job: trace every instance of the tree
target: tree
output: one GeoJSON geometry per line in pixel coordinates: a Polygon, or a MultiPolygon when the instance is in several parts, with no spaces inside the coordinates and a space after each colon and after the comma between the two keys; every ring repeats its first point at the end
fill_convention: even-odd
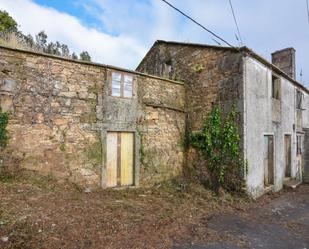
{"type": "MultiPolygon", "coordinates": [[[[9,46],[10,39],[14,38],[14,40],[21,48],[34,50],[51,54],[61,56],[78,60],[78,56],[74,53],[70,54],[70,51],[68,45],[62,44],[58,41],[54,42],[48,42],[48,37],[44,30],[35,35],[35,39],[29,34],[25,35],[20,31],[18,29],[18,25],[16,21],[9,15],[9,13],[4,10],[2,12],[0,9],[0,41],[9,46]]],[[[91,57],[87,51],[83,51],[80,55],[80,60],[87,61],[91,61],[91,57]]]]}
{"type": "Polygon", "coordinates": [[[73,58],[71,59],[78,60],[78,56],[73,52],[71,56],[73,58]]]}
{"type": "Polygon", "coordinates": [[[34,40],[31,34],[27,34],[29,35],[23,37],[23,38],[25,42],[29,47],[33,47],[35,44],[34,40]]]}
{"type": "Polygon", "coordinates": [[[80,60],[87,61],[89,61],[90,63],[91,59],[91,58],[88,52],[86,51],[84,51],[80,53],[80,60]]]}
{"type": "Polygon", "coordinates": [[[36,44],[41,50],[46,51],[47,43],[47,37],[48,37],[44,31],[41,31],[35,36],[36,40],[36,44]]]}
{"type": "Polygon", "coordinates": [[[8,12],[0,10],[0,32],[17,32],[18,30],[18,25],[16,21],[10,16],[8,12]]]}
{"type": "Polygon", "coordinates": [[[59,55],[60,57],[61,53],[61,46],[60,42],[56,41],[55,45],[56,43],[56,46],[55,55],[59,55]]]}
{"type": "Polygon", "coordinates": [[[70,57],[70,52],[68,46],[66,44],[62,44],[61,47],[61,55],[65,57],[70,57]]]}

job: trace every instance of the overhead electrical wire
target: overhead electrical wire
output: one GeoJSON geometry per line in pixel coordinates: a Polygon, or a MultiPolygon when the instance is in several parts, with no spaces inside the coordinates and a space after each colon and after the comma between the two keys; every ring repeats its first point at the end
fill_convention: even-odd
{"type": "Polygon", "coordinates": [[[207,28],[198,22],[194,19],[189,16],[179,9],[167,1],[165,0],[160,0],[162,1],[181,14],[199,26],[206,31],[211,34],[215,37],[223,42],[229,46],[234,48],[235,47],[228,42],[216,34],[212,31],[207,28]]]}
{"type": "MultiPolygon", "coordinates": [[[[237,21],[233,6],[231,0],[229,0],[229,2],[231,9],[235,24],[237,29],[238,37],[240,41],[240,45],[243,45],[243,42],[241,36],[239,27],[237,21]]],[[[236,37],[237,39],[237,36],[236,37]]]]}

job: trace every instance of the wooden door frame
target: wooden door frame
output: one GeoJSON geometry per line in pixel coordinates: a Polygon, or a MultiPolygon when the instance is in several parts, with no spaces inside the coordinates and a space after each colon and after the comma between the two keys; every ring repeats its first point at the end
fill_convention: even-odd
{"type": "Polygon", "coordinates": [[[133,187],[135,187],[139,185],[140,160],[140,154],[139,156],[140,146],[140,138],[139,133],[135,130],[137,129],[107,129],[101,131],[102,151],[102,160],[101,181],[101,187],[104,188],[109,188],[106,186],[107,178],[106,170],[107,162],[107,133],[110,132],[126,132],[133,133],[133,137],[134,141],[133,142],[134,146],[133,151],[133,185],[131,186],[118,186],[114,188],[133,187]]]}
{"type": "Polygon", "coordinates": [[[292,150],[293,152],[292,147],[292,133],[284,133],[284,152],[285,162],[285,166],[284,177],[290,177],[291,179],[292,175],[292,150]],[[289,155],[290,157],[290,161],[289,176],[286,176],[287,169],[286,154],[286,140],[285,140],[288,135],[290,139],[290,151],[289,155]]]}
{"type": "Polygon", "coordinates": [[[263,154],[264,152],[265,146],[265,142],[264,140],[266,135],[267,137],[272,136],[273,138],[273,172],[272,170],[273,176],[273,180],[272,184],[266,185],[265,184],[265,171],[264,158],[264,153],[263,155],[263,173],[264,171],[263,177],[264,187],[274,186],[275,185],[276,175],[276,141],[274,133],[264,133],[263,136],[263,154]]]}

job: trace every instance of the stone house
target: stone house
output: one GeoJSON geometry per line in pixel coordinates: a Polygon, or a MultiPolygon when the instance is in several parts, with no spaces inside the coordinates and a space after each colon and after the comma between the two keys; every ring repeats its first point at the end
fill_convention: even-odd
{"type": "MultiPolygon", "coordinates": [[[[219,104],[225,111],[229,111],[232,105],[236,105],[240,115],[239,122],[244,156],[248,163],[248,172],[245,176],[248,194],[256,198],[269,190],[277,191],[281,189],[285,180],[293,178],[301,180],[308,179],[309,167],[308,155],[309,151],[309,90],[301,84],[295,80],[295,50],[290,48],[272,53],[272,64],[246,47],[238,48],[219,47],[199,44],[157,41],[150,50],[137,68],[137,71],[168,78],[180,80],[186,83],[186,116],[187,132],[192,132],[201,129],[203,120],[207,115],[214,103],[219,104]]],[[[198,158],[189,154],[187,156],[187,164],[193,165],[199,162],[198,158]]]]}
{"type": "Polygon", "coordinates": [[[243,153],[249,164],[249,169],[246,179],[248,193],[255,197],[259,196],[269,189],[280,190],[286,177],[302,179],[308,174],[308,155],[309,103],[309,90],[295,80],[295,51],[290,49],[273,53],[273,65],[247,48],[238,49],[196,44],[157,41],[150,50],[135,71],[101,64],[78,61],[39,53],[4,47],[0,47],[0,107],[10,113],[9,126],[10,138],[8,147],[2,152],[0,165],[27,169],[69,180],[82,185],[109,187],[132,186],[146,186],[178,176],[190,165],[197,167],[203,162],[194,151],[184,148],[183,140],[190,132],[199,130],[204,119],[210,111],[213,104],[218,103],[227,113],[235,103],[239,114],[239,125],[242,138],[243,153]]]}
{"type": "Polygon", "coordinates": [[[8,146],[2,154],[2,166],[22,168],[39,172],[45,175],[52,175],[63,179],[67,179],[83,186],[96,186],[109,187],[139,185],[145,186],[174,177],[181,174],[183,166],[183,150],[180,142],[184,129],[185,114],[184,107],[184,88],[182,83],[115,67],[93,63],[88,63],[49,55],[14,49],[0,47],[0,103],[2,110],[10,113],[8,129],[10,134],[10,138],[8,146]]]}

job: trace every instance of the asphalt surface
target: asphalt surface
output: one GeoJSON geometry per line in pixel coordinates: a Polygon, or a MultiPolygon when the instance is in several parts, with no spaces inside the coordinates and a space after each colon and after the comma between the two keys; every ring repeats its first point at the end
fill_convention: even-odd
{"type": "Polygon", "coordinates": [[[302,191],[289,193],[284,194],[274,199],[269,203],[251,208],[245,213],[238,213],[217,215],[208,219],[205,225],[209,229],[223,236],[220,240],[198,245],[187,245],[174,247],[173,249],[241,249],[245,248],[256,249],[262,248],[265,249],[309,249],[309,186],[302,186],[302,191]]]}

